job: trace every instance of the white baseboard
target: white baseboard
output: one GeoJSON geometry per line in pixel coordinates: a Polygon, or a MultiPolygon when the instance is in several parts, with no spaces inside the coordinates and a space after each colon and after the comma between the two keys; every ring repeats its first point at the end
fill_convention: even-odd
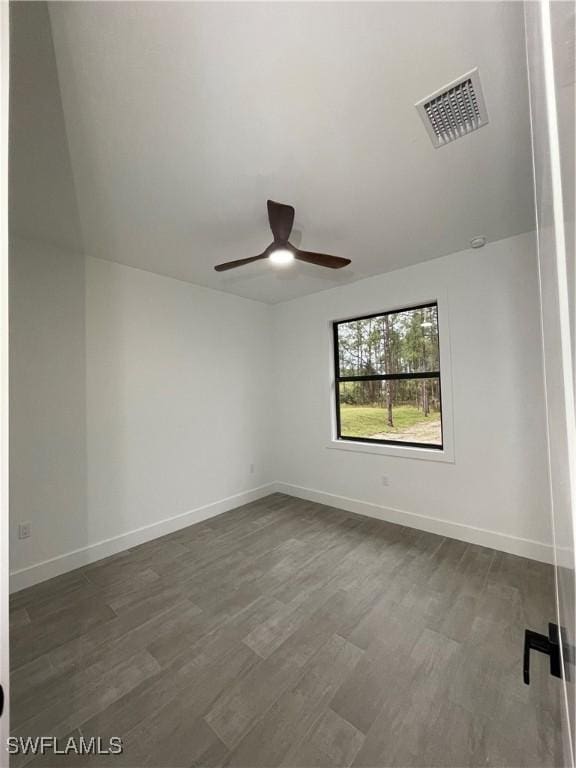
{"type": "Polygon", "coordinates": [[[126,550],[138,545],[189,526],[237,507],[257,500],[276,491],[273,483],[234,495],[175,516],[116,536],[15,571],[10,573],[10,591],[15,592],[75,569],[126,550]]]}
{"type": "Polygon", "coordinates": [[[275,482],[274,489],[278,492],[352,512],[413,528],[483,546],[546,563],[554,564],[554,551],[552,545],[468,525],[422,515],[376,504],[282,482],[275,482]]]}
{"type": "Polygon", "coordinates": [[[510,535],[427,516],[282,482],[275,482],[234,495],[167,519],[119,535],[12,572],[10,576],[10,591],[14,592],[123,551],[264,497],[274,492],[278,492],[363,515],[406,526],[548,563],[554,563],[554,553],[552,545],[510,535]]]}

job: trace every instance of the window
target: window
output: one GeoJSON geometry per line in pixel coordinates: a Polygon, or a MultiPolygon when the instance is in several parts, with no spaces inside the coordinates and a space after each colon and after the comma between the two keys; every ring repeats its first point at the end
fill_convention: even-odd
{"type": "Polygon", "coordinates": [[[335,383],[337,436],[338,440],[347,440],[438,449],[443,448],[441,393],[437,302],[412,308],[408,308],[334,323],[335,383]]]}

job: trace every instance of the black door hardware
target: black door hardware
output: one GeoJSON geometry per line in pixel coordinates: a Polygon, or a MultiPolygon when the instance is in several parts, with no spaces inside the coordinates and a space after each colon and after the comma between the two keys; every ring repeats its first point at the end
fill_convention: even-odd
{"type": "Polygon", "coordinates": [[[523,675],[525,685],[530,683],[530,651],[532,649],[550,656],[550,674],[558,678],[562,677],[560,646],[560,636],[558,626],[553,623],[548,623],[548,636],[529,630],[525,630],[524,652],[523,675]]]}
{"type": "Polygon", "coordinates": [[[4,686],[0,685],[0,716],[2,715],[4,707],[4,692],[3,687],[4,686]]]}

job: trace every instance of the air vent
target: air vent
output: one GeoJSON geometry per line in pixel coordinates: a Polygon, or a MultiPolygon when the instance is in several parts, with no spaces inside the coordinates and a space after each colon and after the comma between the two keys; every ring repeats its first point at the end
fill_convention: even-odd
{"type": "Polygon", "coordinates": [[[477,67],[471,71],[436,92],[416,103],[416,107],[420,115],[434,146],[441,147],[487,124],[488,118],[477,67]]]}

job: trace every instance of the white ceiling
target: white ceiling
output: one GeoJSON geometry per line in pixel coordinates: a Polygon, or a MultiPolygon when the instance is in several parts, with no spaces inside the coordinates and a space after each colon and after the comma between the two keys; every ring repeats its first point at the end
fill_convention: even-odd
{"type": "Polygon", "coordinates": [[[492,241],[534,228],[522,4],[514,2],[334,3],[268,3],[62,2],[49,4],[55,53],[84,248],[89,254],[260,300],[276,302],[464,249],[473,235],[482,234],[492,241]],[[413,105],[418,100],[478,65],[490,121],[488,126],[445,147],[434,149],[413,105]],[[220,275],[212,270],[216,263],[258,254],[271,240],[266,215],[267,197],[293,204],[302,247],[352,258],[352,266],[337,272],[300,264],[281,270],[263,262],[220,275]]]}

